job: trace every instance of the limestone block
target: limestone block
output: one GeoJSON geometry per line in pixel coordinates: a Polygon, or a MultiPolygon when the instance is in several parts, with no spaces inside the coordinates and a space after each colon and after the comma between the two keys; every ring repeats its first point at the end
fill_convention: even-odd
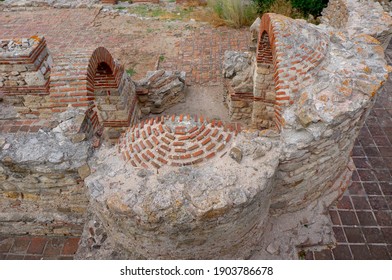
{"type": "Polygon", "coordinates": [[[27,72],[25,78],[26,84],[29,86],[42,86],[44,85],[46,81],[44,75],[40,72],[27,72]]]}

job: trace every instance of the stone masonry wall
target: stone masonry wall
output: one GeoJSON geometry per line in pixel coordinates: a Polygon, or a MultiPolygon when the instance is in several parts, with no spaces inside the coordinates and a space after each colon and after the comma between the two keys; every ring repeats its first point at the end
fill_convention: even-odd
{"type": "Polygon", "coordinates": [[[4,40],[0,42],[0,71],[2,74],[0,78],[0,93],[3,98],[3,103],[7,106],[11,106],[15,109],[18,119],[36,119],[42,117],[40,109],[49,107],[49,93],[50,73],[53,62],[47,48],[45,38],[34,35],[33,37],[13,40],[4,40]]]}
{"type": "Polygon", "coordinates": [[[250,124],[252,116],[254,96],[253,95],[253,72],[252,57],[250,53],[242,53],[234,51],[226,51],[224,56],[223,67],[223,76],[226,78],[224,82],[226,92],[225,101],[228,107],[230,119],[233,121],[241,121],[250,124]]]}
{"type": "Polygon", "coordinates": [[[383,10],[383,8],[379,2],[371,0],[331,0],[326,8],[322,12],[321,22],[331,28],[347,31],[351,36],[357,35],[362,33],[370,35],[380,41],[385,50],[392,37],[392,20],[388,13],[383,10]]]}
{"type": "Polygon", "coordinates": [[[186,87],[185,84],[186,73],[183,71],[177,71],[173,72],[171,71],[158,70],[154,71],[149,71],[143,79],[135,82],[137,95],[141,112],[146,115],[151,114],[159,114],[179,102],[184,100],[186,87]]]}
{"type": "Polygon", "coordinates": [[[89,168],[87,164],[87,159],[91,153],[89,142],[75,128],[80,126],[84,119],[84,112],[67,112],[58,118],[63,122],[48,132],[41,130],[37,133],[9,134],[1,134],[0,139],[0,234],[67,235],[80,236],[85,221],[88,199],[83,180],[89,173],[89,168]]]}

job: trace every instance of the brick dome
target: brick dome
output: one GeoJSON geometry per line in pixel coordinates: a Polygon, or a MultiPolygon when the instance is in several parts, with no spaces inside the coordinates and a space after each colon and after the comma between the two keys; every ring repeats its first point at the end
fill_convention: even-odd
{"type": "Polygon", "coordinates": [[[220,155],[226,152],[227,145],[240,130],[240,124],[225,124],[221,121],[217,120],[210,120],[203,117],[184,115],[174,116],[162,116],[144,120],[128,129],[126,133],[120,138],[118,149],[121,152],[123,159],[128,161],[135,167],[153,168],[158,169],[164,165],[177,166],[183,166],[199,164],[220,155]]]}

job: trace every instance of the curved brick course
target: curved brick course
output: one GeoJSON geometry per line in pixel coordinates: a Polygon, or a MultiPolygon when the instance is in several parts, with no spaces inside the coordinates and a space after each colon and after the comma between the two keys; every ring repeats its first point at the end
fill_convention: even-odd
{"type": "Polygon", "coordinates": [[[225,124],[221,121],[205,119],[203,116],[199,117],[197,116],[183,115],[177,116],[173,115],[152,118],[141,122],[128,129],[127,133],[120,139],[118,149],[121,153],[124,160],[128,161],[135,167],[154,168],[158,169],[164,165],[177,166],[185,166],[198,164],[225,153],[227,149],[227,145],[232,139],[241,129],[240,124],[225,124]]]}
{"type": "Polygon", "coordinates": [[[273,80],[275,85],[276,95],[274,110],[275,112],[275,123],[279,128],[286,123],[282,116],[283,108],[293,104],[295,97],[300,90],[308,85],[313,74],[312,71],[319,66],[326,56],[328,49],[328,37],[314,27],[310,26],[305,22],[294,20],[281,15],[270,13],[263,16],[260,24],[259,41],[257,52],[257,63],[271,63],[273,66],[273,80]],[[269,46],[266,42],[267,38],[269,41],[269,46]]]}

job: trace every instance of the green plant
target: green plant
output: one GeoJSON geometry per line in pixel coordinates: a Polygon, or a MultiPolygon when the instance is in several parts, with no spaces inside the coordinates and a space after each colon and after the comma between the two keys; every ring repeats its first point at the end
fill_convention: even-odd
{"type": "Polygon", "coordinates": [[[136,74],[136,71],[132,68],[130,68],[126,70],[126,73],[130,76],[132,76],[136,74]]]}
{"type": "Polygon", "coordinates": [[[328,0],[291,0],[292,4],[293,7],[298,9],[302,11],[306,17],[310,14],[317,16],[321,15],[321,12],[323,8],[327,6],[328,2],[328,0]]]}
{"type": "Polygon", "coordinates": [[[262,13],[263,13],[270,9],[270,7],[274,4],[275,0],[253,0],[253,1],[256,5],[258,7],[258,11],[262,13]]]}
{"type": "Polygon", "coordinates": [[[258,13],[257,7],[254,3],[238,0],[208,0],[207,2],[208,6],[212,9],[217,16],[225,21],[229,25],[238,28],[244,26],[248,26],[252,24],[258,13]]]}
{"type": "Polygon", "coordinates": [[[162,62],[165,60],[164,54],[163,56],[162,53],[159,57],[159,61],[162,62]]]}

